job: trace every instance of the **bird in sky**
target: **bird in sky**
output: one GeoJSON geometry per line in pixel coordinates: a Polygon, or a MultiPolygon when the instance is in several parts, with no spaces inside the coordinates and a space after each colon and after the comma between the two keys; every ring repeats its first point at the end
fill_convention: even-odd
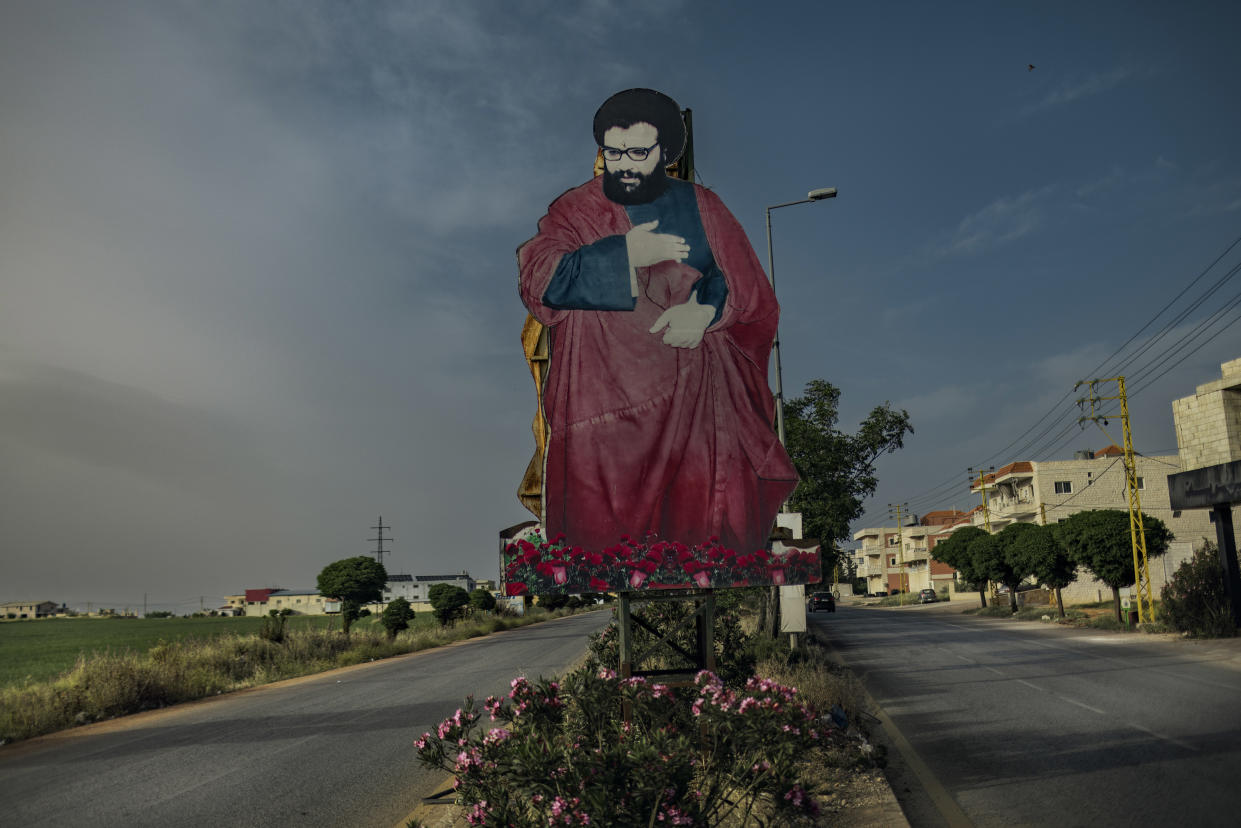
{"type": "Polygon", "coordinates": [[[1033,71],[1036,67],[1032,64],[1028,64],[1027,70],[1029,71],[1033,71]]]}

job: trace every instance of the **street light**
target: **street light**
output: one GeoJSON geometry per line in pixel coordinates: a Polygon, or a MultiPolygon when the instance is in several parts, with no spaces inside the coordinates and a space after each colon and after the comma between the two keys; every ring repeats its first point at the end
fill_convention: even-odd
{"type": "MultiPolygon", "coordinates": [[[[774,294],[775,288],[775,278],[771,223],[771,212],[776,209],[833,198],[837,197],[837,189],[833,187],[811,190],[804,199],[766,207],[766,223],[770,280],[774,294]]],[[[776,380],[776,409],[778,438],[782,446],[785,445],[784,401],[783,393],[779,330],[777,326],[773,347],[775,356],[776,380]]]]}

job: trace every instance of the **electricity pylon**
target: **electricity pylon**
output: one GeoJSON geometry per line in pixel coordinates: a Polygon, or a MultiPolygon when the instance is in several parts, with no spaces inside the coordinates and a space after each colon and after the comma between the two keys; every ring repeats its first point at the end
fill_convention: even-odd
{"type": "Polygon", "coordinates": [[[379,516],[378,526],[369,527],[378,530],[378,537],[369,539],[378,543],[374,552],[377,561],[382,565],[383,563],[383,557],[386,551],[384,548],[384,543],[393,540],[392,538],[385,538],[384,534],[384,530],[393,528],[383,524],[382,516],[379,516]]]}
{"type": "Polygon", "coordinates": [[[1123,461],[1127,484],[1131,540],[1139,623],[1153,621],[1152,588],[1148,564],[1146,541],[1142,518],[1138,480],[1133,448],[1124,376],[1080,381],[1074,386],[1074,391],[1084,384],[1089,386],[1089,395],[1078,400],[1079,408],[1083,408],[1088,401],[1091,414],[1079,418],[1079,425],[1088,420],[1097,424],[1111,442],[1115,443],[1104,428],[1108,423],[1106,417],[1096,413],[1096,402],[1118,400],[1120,404],[1123,439],[1123,461]],[[1107,382],[1117,382],[1118,391],[1116,396],[1102,397],[1097,394],[1097,385],[1107,382]]]}

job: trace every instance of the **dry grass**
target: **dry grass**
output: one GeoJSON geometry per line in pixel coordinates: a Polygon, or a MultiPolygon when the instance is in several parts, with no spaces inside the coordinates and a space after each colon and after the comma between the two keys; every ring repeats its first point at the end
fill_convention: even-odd
{"type": "Polygon", "coordinates": [[[572,611],[537,612],[525,617],[490,616],[461,622],[453,626],[405,631],[391,641],[380,631],[355,629],[348,638],[338,632],[317,629],[289,631],[280,644],[254,635],[231,635],[160,643],[141,654],[130,651],[96,653],[80,657],[74,667],[55,679],[8,686],[0,690],[0,744],[36,736],[79,725],[331,669],[404,654],[566,615],[572,611]]]}

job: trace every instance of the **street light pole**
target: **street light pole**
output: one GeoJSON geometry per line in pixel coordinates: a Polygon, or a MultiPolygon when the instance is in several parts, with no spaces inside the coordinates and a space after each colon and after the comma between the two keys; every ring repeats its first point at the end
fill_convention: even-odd
{"type": "MultiPolygon", "coordinates": [[[[771,217],[772,210],[837,197],[837,191],[835,187],[812,190],[807,194],[807,198],[799,200],[766,207],[766,222],[769,272],[769,277],[774,295],[775,289],[775,277],[771,217]]],[[[779,327],[777,326],[773,345],[775,360],[776,382],[775,394],[777,430],[778,438],[782,446],[786,445],[785,436],[784,403],[779,327]]]]}

